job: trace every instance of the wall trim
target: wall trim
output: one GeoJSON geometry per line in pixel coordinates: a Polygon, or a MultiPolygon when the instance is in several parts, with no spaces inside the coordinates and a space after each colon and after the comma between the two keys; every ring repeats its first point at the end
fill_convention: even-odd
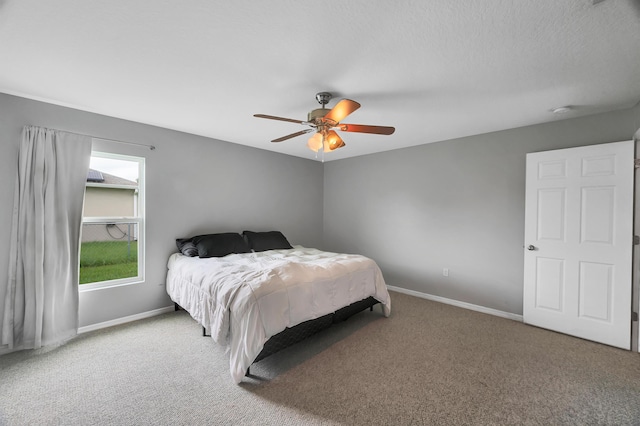
{"type": "MultiPolygon", "coordinates": [[[[425,299],[455,306],[520,322],[524,322],[522,315],[514,314],[482,306],[434,295],[389,285],[386,286],[389,290],[425,299]]],[[[165,307],[120,318],[78,328],[78,334],[86,333],[92,331],[122,324],[163,314],[174,311],[174,305],[165,307]]]]}
{"type": "Polygon", "coordinates": [[[393,286],[387,285],[387,289],[409,295],[429,300],[447,304],[463,308],[512,320],[520,322],[523,322],[523,316],[486,307],[443,297],[420,292],[416,291],[393,286]]]}
{"type": "Polygon", "coordinates": [[[79,327],[78,334],[80,334],[92,331],[126,323],[155,316],[174,311],[175,307],[173,305],[166,307],[157,309],[128,316],[86,326],[79,327]]]}

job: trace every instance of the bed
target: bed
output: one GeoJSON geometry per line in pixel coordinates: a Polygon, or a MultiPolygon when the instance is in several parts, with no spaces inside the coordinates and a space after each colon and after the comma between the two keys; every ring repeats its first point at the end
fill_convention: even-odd
{"type": "Polygon", "coordinates": [[[276,231],[261,233],[244,231],[242,235],[233,233],[211,234],[176,240],[180,253],[173,253],[168,260],[167,292],[173,301],[187,312],[210,333],[213,340],[228,347],[231,376],[236,383],[240,382],[247,372],[251,364],[317,331],[380,302],[385,317],[390,315],[390,298],[380,269],[373,260],[359,255],[335,253],[299,246],[291,246],[283,235],[276,231]]]}

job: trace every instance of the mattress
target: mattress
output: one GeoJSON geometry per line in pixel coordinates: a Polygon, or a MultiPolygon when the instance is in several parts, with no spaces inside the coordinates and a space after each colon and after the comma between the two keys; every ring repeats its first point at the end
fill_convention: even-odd
{"type": "Polygon", "coordinates": [[[271,336],[305,321],[315,319],[334,312],[355,302],[372,297],[382,304],[385,316],[389,316],[391,307],[389,295],[381,271],[375,262],[365,256],[327,252],[300,246],[295,246],[291,249],[227,255],[223,257],[207,258],[188,257],[178,253],[171,255],[168,262],[167,291],[172,300],[189,312],[192,317],[209,331],[213,340],[229,348],[231,377],[238,383],[271,336]]]}

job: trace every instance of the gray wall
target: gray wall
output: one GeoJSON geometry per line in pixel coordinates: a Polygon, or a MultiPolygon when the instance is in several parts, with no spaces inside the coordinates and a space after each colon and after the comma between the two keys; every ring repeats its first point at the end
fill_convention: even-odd
{"type": "Polygon", "coordinates": [[[106,138],[155,145],[156,150],[106,142],[94,142],[94,149],[146,157],[146,279],[144,283],[80,293],[80,326],[87,326],[172,305],[164,288],[167,258],[175,250],[175,238],[203,233],[251,230],[282,230],[292,244],[320,247],[322,240],[322,211],[323,189],[321,185],[323,170],[321,163],[155,127],[6,95],[0,93],[0,224],[0,280],[6,280],[9,254],[10,228],[18,149],[22,126],[30,124],[106,138]]]}
{"type": "Polygon", "coordinates": [[[171,305],[164,288],[167,257],[175,250],[174,238],[209,232],[281,229],[292,243],[337,251],[361,253],[374,258],[382,268],[387,284],[517,314],[522,314],[525,153],[591,144],[628,140],[640,124],[640,106],[632,109],[464,138],[350,159],[319,163],[174,131],[0,94],[0,223],[0,279],[6,279],[11,216],[18,147],[22,125],[31,124],[113,139],[157,145],[155,151],[115,143],[95,142],[94,149],[147,157],[147,274],[145,283],[81,293],[81,327],[140,313],[171,305]],[[451,270],[448,279],[442,276],[443,267],[451,270]],[[324,188],[317,183],[324,177],[324,188]]]}
{"type": "Polygon", "coordinates": [[[518,315],[522,314],[525,177],[525,153],[616,141],[629,140],[640,125],[640,106],[632,109],[480,135],[326,163],[324,171],[324,249],[365,254],[378,262],[389,285],[478,305],[518,315]],[[449,277],[443,277],[443,268],[449,268],[449,277]]]}

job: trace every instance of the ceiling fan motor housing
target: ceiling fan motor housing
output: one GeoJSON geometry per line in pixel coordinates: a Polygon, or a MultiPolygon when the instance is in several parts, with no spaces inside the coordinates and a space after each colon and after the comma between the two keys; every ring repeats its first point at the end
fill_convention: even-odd
{"type": "Polygon", "coordinates": [[[326,108],[320,108],[312,110],[308,114],[307,122],[308,121],[309,122],[316,123],[316,120],[323,118],[330,110],[326,108]]]}

